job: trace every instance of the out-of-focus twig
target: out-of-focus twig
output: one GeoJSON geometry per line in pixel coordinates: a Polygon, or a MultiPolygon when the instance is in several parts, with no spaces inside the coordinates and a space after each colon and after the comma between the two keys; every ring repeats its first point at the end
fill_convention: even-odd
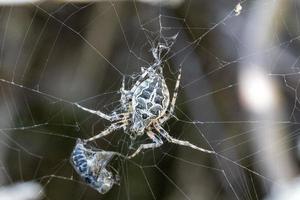
{"type": "Polygon", "coordinates": [[[18,183],[10,186],[2,187],[0,189],[0,199],[3,200],[37,200],[42,198],[43,192],[42,187],[37,183],[31,182],[27,182],[25,183],[18,183]]]}
{"type": "MultiPolygon", "coordinates": [[[[254,53],[261,52],[244,60],[239,75],[240,88],[239,88],[241,100],[243,105],[248,111],[250,119],[263,122],[263,126],[252,125],[255,131],[253,137],[255,154],[257,155],[258,167],[260,172],[277,183],[288,182],[295,176],[296,172],[294,164],[288,151],[289,147],[285,139],[288,135],[282,124],[277,122],[286,120],[286,116],[284,107],[278,85],[274,79],[268,75],[268,64],[275,58],[264,53],[264,50],[269,48],[274,45],[273,33],[278,31],[279,27],[278,18],[282,16],[283,9],[287,2],[283,0],[278,0],[274,1],[270,1],[267,5],[265,1],[257,1],[253,4],[243,36],[243,43],[246,48],[241,52],[243,57],[254,53]]],[[[268,187],[273,187],[273,184],[263,184],[268,187]]]]}
{"type": "Polygon", "coordinates": [[[0,0],[0,5],[6,5],[21,4],[27,4],[31,3],[42,2],[41,0],[0,0]]]}

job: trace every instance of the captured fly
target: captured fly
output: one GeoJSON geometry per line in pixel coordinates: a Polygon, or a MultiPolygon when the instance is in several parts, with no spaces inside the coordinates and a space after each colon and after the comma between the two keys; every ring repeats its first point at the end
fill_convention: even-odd
{"type": "Polygon", "coordinates": [[[79,175],[83,178],[85,182],[100,193],[103,194],[107,193],[114,185],[119,183],[119,176],[114,174],[106,168],[108,164],[117,153],[116,152],[112,152],[100,150],[93,150],[86,148],[83,142],[79,138],[73,151],[71,155],[71,162],[74,168],[79,175]]]}

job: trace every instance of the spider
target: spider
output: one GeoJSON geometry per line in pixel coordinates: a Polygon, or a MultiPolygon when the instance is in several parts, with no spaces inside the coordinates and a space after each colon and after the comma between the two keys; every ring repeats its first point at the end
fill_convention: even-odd
{"type": "Polygon", "coordinates": [[[78,139],[74,149],[71,156],[71,162],[74,168],[77,172],[85,181],[88,184],[93,188],[97,190],[99,193],[104,194],[110,190],[114,184],[119,184],[119,176],[112,173],[112,172],[107,170],[106,168],[108,164],[114,156],[119,153],[100,150],[96,151],[86,148],[83,143],[80,139],[78,139]]]}
{"type": "Polygon", "coordinates": [[[152,141],[151,143],[141,144],[131,155],[127,156],[128,160],[139,154],[142,150],[149,149],[153,149],[159,147],[163,144],[163,139],[171,143],[189,147],[193,149],[208,153],[216,153],[213,151],[201,148],[187,141],[177,139],[171,136],[163,127],[164,123],[172,117],[174,112],[181,76],[181,68],[179,71],[172,98],[170,100],[170,94],[163,75],[163,65],[161,56],[164,50],[168,53],[172,44],[164,43],[159,43],[156,47],[151,50],[154,59],[154,63],[146,69],[142,68],[142,72],[140,76],[129,90],[125,90],[125,79],[123,79],[121,90],[121,103],[122,111],[118,113],[114,112],[111,114],[106,114],[98,110],[92,110],[75,103],[77,107],[92,114],[95,114],[113,123],[106,129],[100,133],[88,139],[83,140],[85,143],[90,142],[107,135],[119,129],[124,129],[125,132],[129,132],[132,134],[132,138],[146,134],[152,141]]]}

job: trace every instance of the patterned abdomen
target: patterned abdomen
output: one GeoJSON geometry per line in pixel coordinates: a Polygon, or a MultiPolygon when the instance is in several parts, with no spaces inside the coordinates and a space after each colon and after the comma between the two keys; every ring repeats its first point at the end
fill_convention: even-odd
{"type": "Polygon", "coordinates": [[[144,128],[150,124],[152,119],[156,119],[164,114],[169,104],[169,92],[166,84],[164,79],[160,75],[156,74],[151,76],[142,82],[137,88],[134,92],[132,101],[133,113],[133,125],[132,129],[136,132],[143,132],[144,128]]]}

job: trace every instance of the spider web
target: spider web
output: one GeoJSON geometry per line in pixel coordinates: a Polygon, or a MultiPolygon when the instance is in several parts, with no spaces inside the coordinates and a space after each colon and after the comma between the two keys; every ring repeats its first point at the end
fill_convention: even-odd
{"type": "MultiPolygon", "coordinates": [[[[298,93],[299,77],[299,57],[297,53],[299,33],[299,2],[294,0],[282,6],[281,1],[266,0],[248,1],[203,1],[189,0],[175,5],[167,1],[155,4],[135,1],[125,2],[106,1],[81,4],[69,3],[48,3],[0,7],[0,82],[1,88],[0,181],[2,188],[21,182],[31,181],[41,184],[42,199],[234,199],[276,199],[285,193],[282,187],[296,182],[299,159],[298,117],[299,105],[298,93]],[[132,160],[114,159],[110,166],[120,174],[120,184],[103,196],[82,181],[71,166],[69,159],[77,138],[90,138],[110,125],[107,121],[77,108],[74,103],[107,113],[118,111],[121,84],[124,77],[128,88],[141,73],[141,67],[149,67],[153,61],[151,47],[159,41],[163,41],[176,35],[176,39],[168,54],[164,55],[164,75],[172,96],[178,70],[182,67],[182,77],[174,117],[163,126],[173,137],[189,141],[198,146],[215,151],[215,156],[166,142],[159,148],[144,151],[132,160]],[[265,21],[272,18],[270,27],[265,21]],[[272,192],[278,187],[279,194],[272,192]]],[[[150,142],[147,137],[139,137],[135,142],[120,130],[93,143],[93,147],[119,152],[125,155],[137,148],[139,144],[150,142]]]]}

